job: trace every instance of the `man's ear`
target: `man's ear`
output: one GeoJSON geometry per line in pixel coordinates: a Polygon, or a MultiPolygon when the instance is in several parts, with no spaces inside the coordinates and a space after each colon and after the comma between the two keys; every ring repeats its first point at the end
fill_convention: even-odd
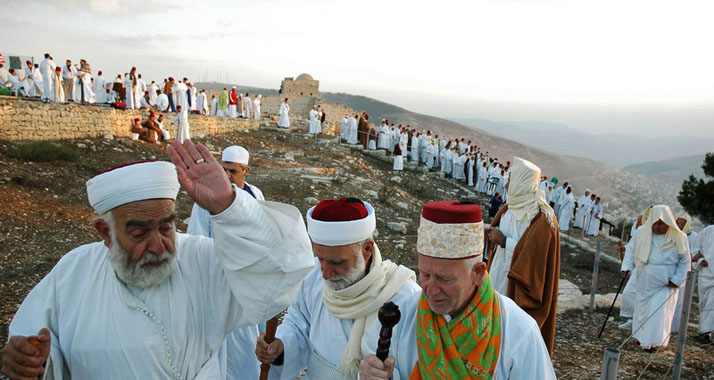
{"type": "Polygon", "coordinates": [[[245,175],[248,175],[250,172],[251,169],[248,165],[245,169],[245,175]]]}
{"type": "Polygon", "coordinates": [[[111,247],[111,239],[110,228],[107,222],[104,219],[98,218],[94,220],[93,225],[95,229],[102,239],[106,247],[111,247]]]}
{"type": "Polygon", "coordinates": [[[369,262],[371,258],[374,251],[374,241],[370,239],[364,245],[362,250],[362,254],[365,262],[369,262]]]}
{"type": "Polygon", "coordinates": [[[473,267],[472,272],[474,277],[474,281],[477,287],[480,286],[486,271],[486,267],[487,267],[486,263],[482,261],[478,261],[473,267]]]}

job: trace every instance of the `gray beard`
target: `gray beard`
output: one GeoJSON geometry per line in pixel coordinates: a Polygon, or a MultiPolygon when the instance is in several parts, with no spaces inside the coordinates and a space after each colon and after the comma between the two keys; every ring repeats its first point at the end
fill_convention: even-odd
{"type": "Polygon", "coordinates": [[[359,281],[365,276],[366,263],[360,251],[357,256],[357,260],[355,266],[347,271],[346,275],[336,275],[327,280],[324,280],[324,285],[334,291],[337,291],[345,289],[359,281]]]}
{"type": "Polygon", "coordinates": [[[173,264],[175,260],[175,252],[167,251],[160,255],[158,255],[147,252],[137,261],[131,261],[128,254],[120,245],[113,230],[111,232],[111,245],[109,248],[107,256],[113,267],[118,278],[126,284],[138,288],[145,289],[161,283],[168,279],[171,275],[173,271],[173,264]],[[160,262],[164,260],[163,264],[157,267],[149,267],[145,264],[160,262]]]}

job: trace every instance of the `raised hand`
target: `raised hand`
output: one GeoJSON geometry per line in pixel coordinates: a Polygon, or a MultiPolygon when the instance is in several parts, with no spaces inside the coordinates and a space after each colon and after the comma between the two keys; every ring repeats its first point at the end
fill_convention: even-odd
{"type": "Polygon", "coordinates": [[[182,144],[176,140],[167,149],[170,158],[177,168],[179,182],[195,202],[212,214],[217,214],[228,208],[235,198],[235,194],[223,168],[203,144],[194,145],[189,139],[182,144]]]}
{"type": "Polygon", "coordinates": [[[43,366],[46,361],[50,351],[51,342],[50,333],[46,327],[39,331],[37,336],[12,336],[7,343],[3,351],[2,373],[10,379],[23,379],[36,378],[45,372],[43,366]]]}

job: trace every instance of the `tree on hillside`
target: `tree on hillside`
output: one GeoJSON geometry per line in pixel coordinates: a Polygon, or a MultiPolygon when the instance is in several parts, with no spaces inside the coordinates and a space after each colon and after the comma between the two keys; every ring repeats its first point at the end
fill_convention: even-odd
{"type": "Polygon", "coordinates": [[[714,153],[707,153],[702,167],[706,176],[713,179],[706,182],[704,179],[698,179],[692,175],[688,179],[683,182],[682,189],[677,198],[679,202],[688,213],[698,218],[705,224],[714,224],[714,153]]]}

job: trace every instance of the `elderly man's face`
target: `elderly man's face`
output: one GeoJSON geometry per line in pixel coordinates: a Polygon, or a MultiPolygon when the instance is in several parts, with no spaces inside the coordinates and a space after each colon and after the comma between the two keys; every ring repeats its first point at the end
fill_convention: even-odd
{"type": "Polygon", "coordinates": [[[419,254],[419,282],[428,301],[431,310],[439,314],[449,314],[454,316],[461,312],[471,299],[477,287],[481,284],[486,268],[486,264],[479,260],[473,267],[468,268],[464,260],[455,260],[435,258],[419,254]]]}
{"type": "Polygon", "coordinates": [[[175,256],[175,221],[174,201],[170,199],[154,199],[129,203],[118,207],[111,211],[115,225],[109,225],[102,219],[95,221],[95,227],[104,239],[105,243],[110,249],[110,260],[120,278],[130,285],[143,288],[151,286],[167,278],[171,271],[171,265],[175,256]]]}
{"type": "Polygon", "coordinates": [[[326,246],[313,243],[313,252],[319,261],[325,285],[335,290],[340,290],[348,287],[363,278],[366,272],[367,263],[370,259],[374,248],[374,242],[370,240],[362,244],[353,244],[341,246],[326,246]]]}
{"type": "Polygon", "coordinates": [[[250,173],[250,167],[246,166],[245,167],[239,163],[222,161],[221,164],[227,175],[230,182],[237,185],[238,187],[243,188],[246,176],[250,173]]]}

